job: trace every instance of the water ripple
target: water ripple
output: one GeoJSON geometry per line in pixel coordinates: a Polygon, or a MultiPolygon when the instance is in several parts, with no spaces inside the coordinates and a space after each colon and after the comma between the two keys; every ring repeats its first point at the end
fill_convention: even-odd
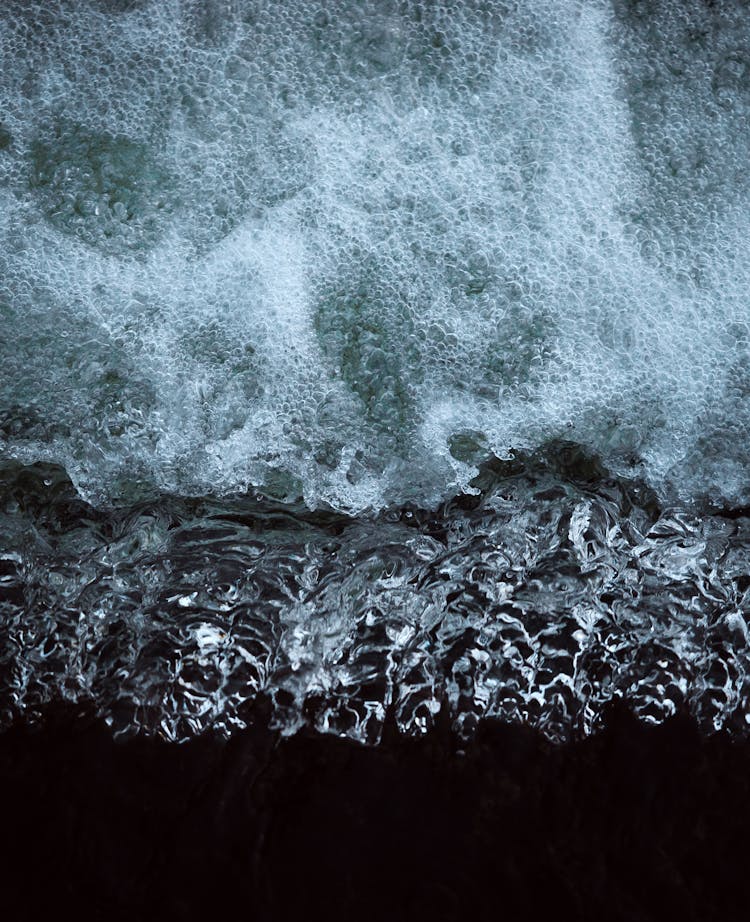
{"type": "Polygon", "coordinates": [[[703,515],[684,509],[656,509],[644,492],[615,482],[575,483],[549,472],[521,473],[498,481],[479,498],[455,500],[434,513],[402,508],[369,518],[348,518],[245,497],[226,501],[162,499],[135,507],[100,513],[81,503],[64,475],[54,469],[7,469],[2,483],[2,550],[0,554],[0,705],[4,722],[21,713],[31,720],[52,699],[91,702],[117,733],[145,732],[178,741],[208,730],[227,734],[244,725],[249,705],[260,694],[272,699],[275,725],[290,734],[304,725],[365,741],[377,741],[389,715],[404,733],[423,733],[446,706],[460,731],[468,736],[484,716],[532,724],[554,739],[590,733],[600,723],[607,702],[624,697],[642,719],[657,723],[679,710],[689,710],[705,728],[746,732],[749,688],[748,593],[750,586],[750,521],[742,516],[703,515]]]}

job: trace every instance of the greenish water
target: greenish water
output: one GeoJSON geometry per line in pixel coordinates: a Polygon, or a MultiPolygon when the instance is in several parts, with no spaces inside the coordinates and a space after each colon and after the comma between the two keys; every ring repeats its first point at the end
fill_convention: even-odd
{"type": "Polygon", "coordinates": [[[481,462],[527,454],[561,438],[583,444],[619,476],[644,478],[664,500],[747,503],[748,302],[748,18],[743,4],[596,2],[337,2],[318,9],[308,3],[56,2],[5,5],[0,13],[2,111],[0,115],[0,363],[0,451],[5,459],[62,464],[87,500],[104,505],[153,493],[226,495],[251,486],[351,514],[409,502],[432,506],[468,488],[481,462]]]}

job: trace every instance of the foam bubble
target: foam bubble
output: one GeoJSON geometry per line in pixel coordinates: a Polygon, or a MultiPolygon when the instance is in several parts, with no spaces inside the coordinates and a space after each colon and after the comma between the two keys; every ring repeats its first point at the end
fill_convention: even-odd
{"type": "Polygon", "coordinates": [[[562,438],[584,444],[618,474],[643,476],[663,495],[746,504],[750,382],[747,116],[750,105],[750,25],[739,6],[692,3],[509,3],[337,2],[318,9],[296,0],[267,4],[55,0],[51,3],[5,4],[0,14],[3,110],[0,114],[0,311],[3,316],[0,451],[8,458],[62,462],[86,497],[104,503],[155,490],[192,494],[258,487],[274,495],[351,510],[409,501],[428,503],[470,486],[482,460],[528,452],[562,438]]]}

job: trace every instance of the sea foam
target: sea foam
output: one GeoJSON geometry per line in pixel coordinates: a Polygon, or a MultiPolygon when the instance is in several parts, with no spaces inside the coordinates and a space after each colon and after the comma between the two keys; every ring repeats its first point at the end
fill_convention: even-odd
{"type": "Polygon", "coordinates": [[[565,439],[583,445],[617,475],[644,479],[663,498],[747,505],[750,380],[748,142],[750,103],[750,18],[743,3],[662,2],[334,2],[224,2],[200,0],[47,0],[5,3],[0,11],[0,317],[0,451],[7,460],[62,463],[83,496],[95,503],[130,501],[156,491],[190,496],[258,489],[268,496],[353,512],[409,502],[429,505],[472,487],[480,465],[490,457],[511,458],[565,439]]]}

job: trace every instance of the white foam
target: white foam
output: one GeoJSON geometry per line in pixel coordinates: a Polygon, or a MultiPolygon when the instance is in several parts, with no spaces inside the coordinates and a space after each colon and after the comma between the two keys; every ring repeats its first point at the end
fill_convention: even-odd
{"type": "Polygon", "coordinates": [[[134,4],[57,2],[6,6],[0,14],[2,124],[12,138],[0,151],[0,264],[3,314],[0,451],[7,457],[60,461],[90,500],[118,500],[152,488],[185,494],[250,488],[352,510],[405,501],[431,502],[469,486],[483,452],[508,457],[562,438],[585,444],[619,474],[644,476],[660,493],[746,503],[750,377],[747,113],[750,108],[750,25],[739,9],[674,3],[649,11],[629,3],[400,4],[340,2],[316,11],[299,0],[239,7],[186,0],[134,4]],[[469,432],[476,451],[454,449],[469,432]]]}

